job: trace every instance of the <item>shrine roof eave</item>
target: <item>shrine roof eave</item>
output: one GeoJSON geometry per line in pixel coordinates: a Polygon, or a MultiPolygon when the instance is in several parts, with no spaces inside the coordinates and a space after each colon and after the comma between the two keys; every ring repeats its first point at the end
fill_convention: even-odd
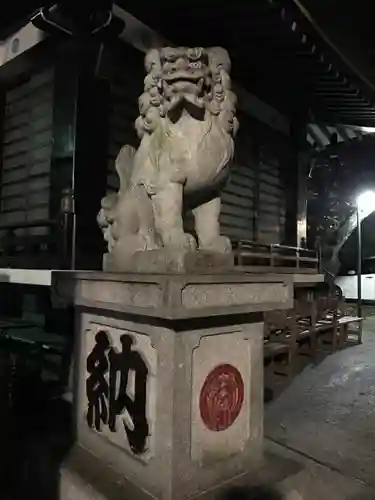
{"type": "Polygon", "coordinates": [[[375,87],[361,75],[339,54],[330,46],[308,21],[292,0],[235,0],[231,2],[220,0],[203,2],[196,0],[167,2],[162,0],[145,5],[135,0],[116,0],[117,4],[175,44],[204,46],[222,45],[229,51],[233,64],[232,76],[234,80],[284,113],[289,112],[295,101],[299,107],[303,101],[315,120],[334,124],[341,123],[365,126],[375,126],[375,87]]]}
{"type": "MultiPolygon", "coordinates": [[[[295,103],[297,110],[303,104],[310,112],[311,120],[334,124],[341,123],[360,126],[375,126],[375,86],[355,70],[342,55],[333,49],[300,11],[293,0],[235,0],[231,2],[220,0],[202,2],[197,0],[167,2],[162,0],[145,4],[134,0],[116,0],[117,4],[174,43],[186,45],[222,45],[229,51],[233,64],[232,78],[246,89],[255,94],[283,113],[290,114],[295,103]]],[[[27,23],[36,9],[54,2],[29,0],[22,3],[18,1],[8,4],[0,19],[0,40],[5,38],[27,23]]]]}
{"type": "Polygon", "coordinates": [[[46,5],[52,4],[54,2],[43,0],[25,0],[21,1],[17,0],[12,2],[6,2],[6,8],[3,8],[0,18],[0,42],[17,31],[30,21],[30,19],[36,10],[46,5]]]}

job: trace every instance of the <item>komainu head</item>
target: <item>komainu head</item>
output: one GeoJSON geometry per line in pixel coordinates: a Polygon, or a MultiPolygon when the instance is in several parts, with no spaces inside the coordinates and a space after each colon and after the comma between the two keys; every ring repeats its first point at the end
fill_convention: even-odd
{"type": "Polygon", "coordinates": [[[152,133],[163,120],[177,121],[181,116],[183,112],[187,112],[193,117],[199,120],[204,120],[209,115],[214,116],[222,128],[231,135],[235,134],[238,128],[238,124],[235,114],[236,96],[231,90],[230,69],[231,65],[227,51],[219,47],[207,48],[166,47],[149,51],[145,58],[145,67],[147,74],[144,80],[144,92],[139,99],[139,107],[140,115],[136,121],[136,128],[139,136],[152,133]]]}

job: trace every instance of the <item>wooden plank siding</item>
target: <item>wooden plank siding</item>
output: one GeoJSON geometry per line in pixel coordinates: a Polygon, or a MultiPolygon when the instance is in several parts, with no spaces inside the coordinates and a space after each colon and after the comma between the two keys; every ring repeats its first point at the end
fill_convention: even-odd
{"type": "MultiPolygon", "coordinates": [[[[54,72],[52,67],[31,75],[24,81],[5,91],[5,105],[2,136],[2,170],[0,192],[0,225],[31,223],[49,218],[50,178],[50,164],[53,138],[52,134],[53,112],[53,88],[54,72]]],[[[16,229],[16,235],[39,235],[48,233],[49,227],[31,227],[16,229]]]]}
{"type": "Polygon", "coordinates": [[[240,129],[236,140],[235,159],[232,168],[230,178],[222,194],[222,205],[221,218],[222,232],[232,239],[243,239],[257,241],[261,243],[281,243],[284,237],[285,203],[281,172],[283,160],[277,144],[273,142],[275,136],[282,142],[288,142],[282,136],[257,120],[239,111],[240,129]]]}

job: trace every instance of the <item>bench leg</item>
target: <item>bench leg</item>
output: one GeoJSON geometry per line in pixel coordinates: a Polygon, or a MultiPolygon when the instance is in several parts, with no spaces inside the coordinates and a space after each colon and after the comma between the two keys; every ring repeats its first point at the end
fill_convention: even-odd
{"type": "Polygon", "coordinates": [[[339,330],[337,326],[335,326],[333,327],[332,346],[332,352],[333,354],[336,350],[337,348],[337,342],[339,330]]]}
{"type": "Polygon", "coordinates": [[[311,332],[310,339],[310,343],[311,355],[313,362],[313,363],[317,363],[318,359],[317,357],[318,351],[318,338],[315,332],[311,332]]]}
{"type": "MultiPolygon", "coordinates": [[[[275,379],[276,381],[275,367],[274,358],[272,357],[267,360],[267,362],[265,359],[264,365],[265,369],[267,365],[267,371],[269,375],[268,377],[264,377],[264,391],[268,390],[270,392],[274,395],[275,387],[275,379]]],[[[272,398],[270,399],[273,399],[273,395],[272,398]]]]}
{"type": "Polygon", "coordinates": [[[288,362],[288,380],[290,383],[293,379],[297,371],[296,367],[297,359],[297,354],[296,350],[291,348],[288,353],[287,364],[288,362]]]}
{"type": "Polygon", "coordinates": [[[359,322],[358,339],[358,345],[361,345],[363,341],[362,337],[363,331],[363,325],[362,321],[360,322],[359,322]]]}
{"type": "Polygon", "coordinates": [[[292,342],[290,346],[290,350],[288,354],[289,370],[290,378],[292,379],[298,374],[299,370],[299,357],[298,346],[297,342],[292,342]]]}
{"type": "Polygon", "coordinates": [[[340,349],[344,347],[345,342],[344,337],[344,330],[343,325],[339,325],[339,345],[340,349]]]}
{"type": "Polygon", "coordinates": [[[343,346],[347,343],[348,339],[348,324],[346,324],[341,326],[341,341],[343,346]]]}
{"type": "Polygon", "coordinates": [[[271,389],[274,390],[276,380],[275,367],[275,361],[273,356],[270,363],[271,381],[272,386],[271,389]]]}
{"type": "Polygon", "coordinates": [[[285,388],[285,383],[289,385],[293,379],[295,374],[294,362],[295,358],[291,348],[288,352],[279,357],[278,363],[276,363],[276,358],[272,357],[268,364],[268,368],[270,373],[269,382],[269,388],[273,393],[275,397],[279,392],[285,388]],[[281,381],[282,379],[286,381],[284,382],[281,381]]]}

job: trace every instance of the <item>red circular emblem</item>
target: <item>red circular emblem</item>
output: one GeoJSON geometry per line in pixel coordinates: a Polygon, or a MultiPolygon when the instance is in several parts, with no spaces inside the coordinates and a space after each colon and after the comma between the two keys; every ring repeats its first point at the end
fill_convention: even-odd
{"type": "Polygon", "coordinates": [[[242,408],[244,397],[244,385],[242,377],[239,371],[233,366],[229,364],[223,364],[214,368],[208,375],[201,390],[199,403],[201,417],[206,427],[212,431],[221,431],[225,430],[231,426],[238,416],[242,408]]]}

